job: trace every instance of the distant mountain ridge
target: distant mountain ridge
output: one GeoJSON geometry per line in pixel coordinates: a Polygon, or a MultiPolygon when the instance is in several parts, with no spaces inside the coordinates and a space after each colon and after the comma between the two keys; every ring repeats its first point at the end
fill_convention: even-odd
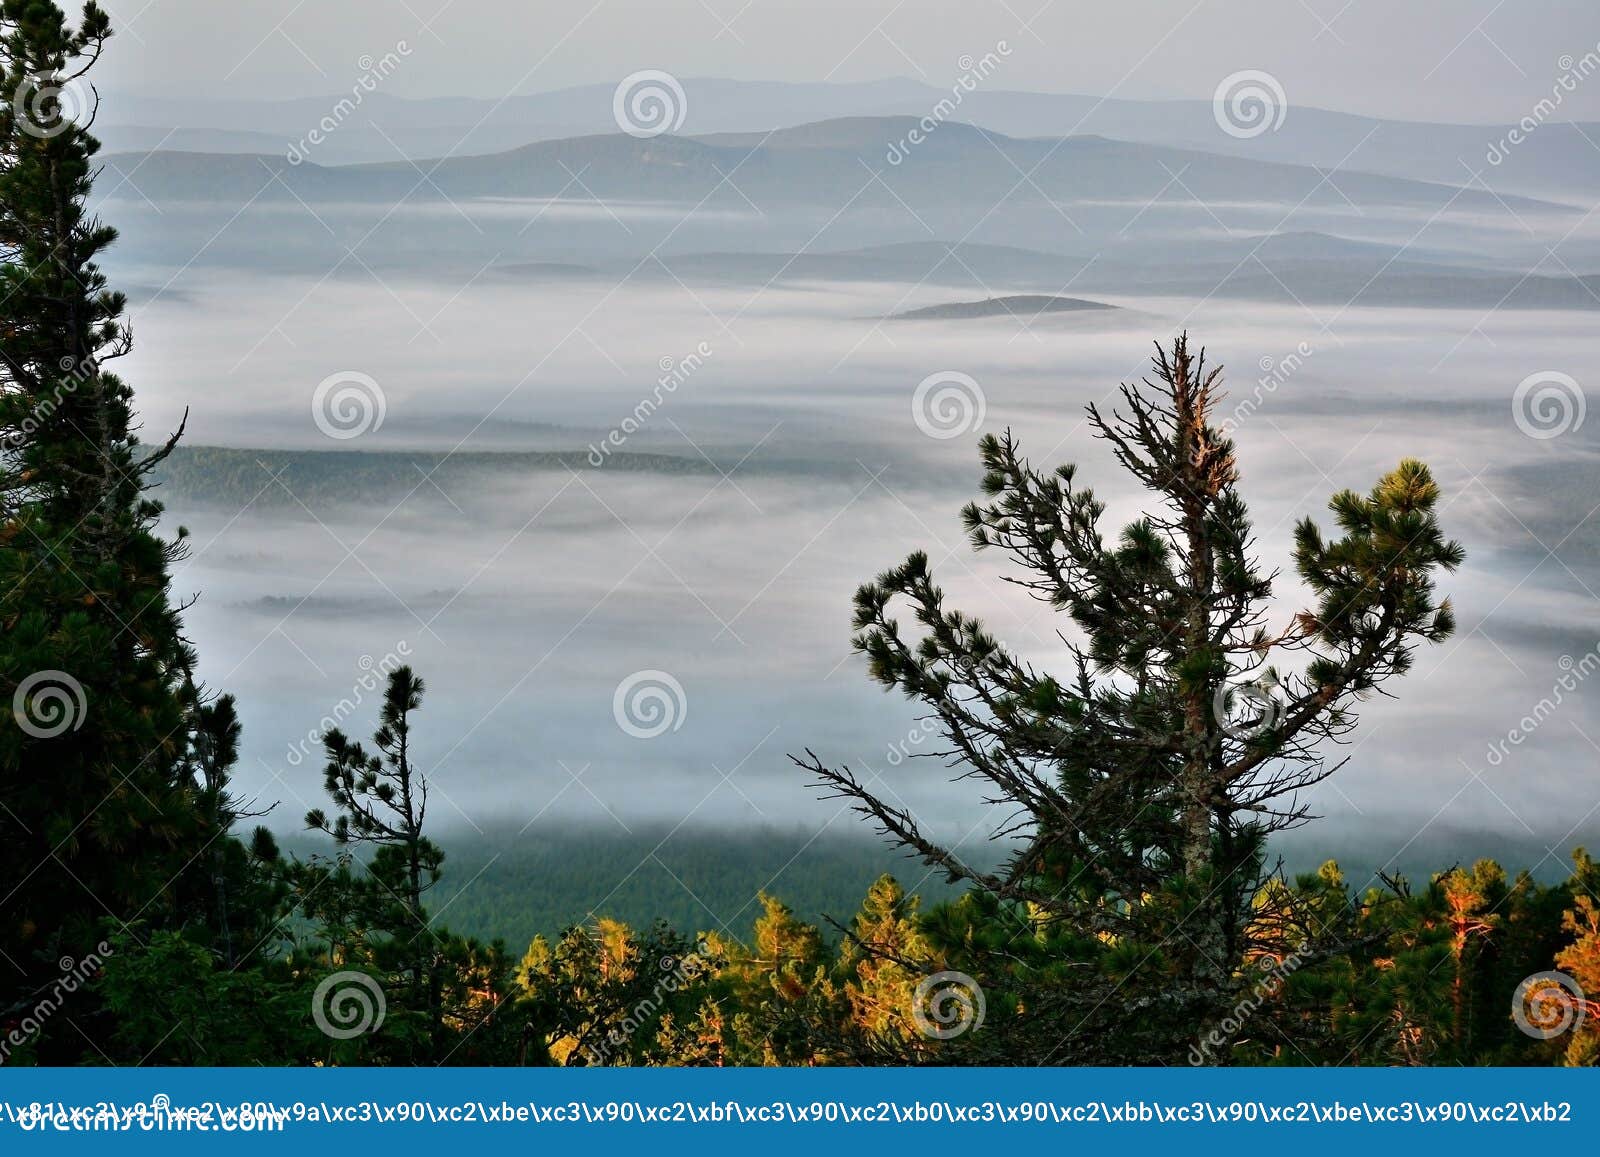
{"type": "MultiPolygon", "coordinates": [[[[1056,137],[1085,134],[1283,162],[1458,184],[1478,177],[1496,190],[1543,196],[1582,195],[1600,186],[1600,155],[1589,142],[1600,138],[1600,124],[1544,122],[1497,165],[1489,162],[1490,149],[1506,138],[1510,125],[1432,123],[1372,117],[1295,104],[1279,129],[1243,140],[1219,130],[1210,100],[1157,101],[980,87],[961,96],[960,119],[1012,137],[1056,137]]],[[[411,159],[497,152],[530,142],[613,131],[613,84],[592,84],[495,100],[463,98],[404,99],[381,91],[366,95],[360,108],[329,138],[317,159],[334,163],[390,157],[398,150],[411,159]]],[[[923,116],[951,94],[949,88],[904,78],[845,84],[680,78],[686,100],[685,132],[699,136],[757,133],[841,117],[923,116]]],[[[206,131],[220,142],[237,133],[224,151],[253,152],[261,135],[279,138],[285,150],[348,94],[280,101],[157,99],[124,93],[108,104],[125,122],[96,126],[111,151],[148,147],[150,130],[206,131]]]]}
{"type": "Polygon", "coordinates": [[[804,125],[730,143],[672,134],[642,140],[619,132],[539,142],[487,155],[335,166],[248,153],[151,152],[107,155],[108,189],[160,203],[205,201],[244,204],[257,200],[376,203],[577,196],[629,202],[678,202],[734,206],[923,207],[1125,202],[1136,207],[1164,198],[1209,204],[1270,203],[1330,208],[1352,204],[1527,213],[1574,213],[1572,206],[1456,186],[1344,171],[1335,185],[1317,168],[1089,136],[1050,139],[1009,137],[950,120],[907,149],[917,119],[852,117],[804,125]],[[885,159],[893,148],[903,149],[900,164],[885,159]]]}

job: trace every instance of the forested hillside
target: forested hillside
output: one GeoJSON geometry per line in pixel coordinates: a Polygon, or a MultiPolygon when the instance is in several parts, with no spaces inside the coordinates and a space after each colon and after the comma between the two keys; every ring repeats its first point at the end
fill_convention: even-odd
{"type": "MultiPolygon", "coordinates": [[[[0,703],[0,974],[0,1065],[1593,1065],[1600,1061],[1600,868],[1573,836],[1591,816],[1592,758],[1568,781],[1520,764],[1516,806],[1566,832],[1553,848],[1469,767],[1529,838],[1427,830],[1378,850],[1379,816],[1319,829],[1328,791],[1400,751],[1406,776],[1367,786],[1373,809],[1411,797],[1449,722],[1436,695],[1407,749],[1387,746],[1427,677],[1464,667],[1456,599],[1490,567],[1457,536],[1500,512],[1411,451],[1336,467],[1275,520],[1251,504],[1285,487],[1235,442],[1242,417],[1217,358],[1171,316],[1126,346],[1131,372],[1083,406],[1053,394],[980,432],[987,399],[971,374],[946,368],[891,394],[919,439],[961,450],[960,470],[929,452],[905,475],[968,501],[935,526],[854,453],[868,390],[830,381],[840,439],[804,458],[706,450],[680,427],[681,453],[621,447],[666,394],[639,403],[603,443],[501,453],[437,450],[259,450],[187,445],[192,422],[225,391],[196,397],[168,429],[144,431],[140,383],[124,379],[134,350],[127,300],[103,267],[119,236],[93,207],[97,182],[142,180],[155,196],[383,199],[415,181],[412,161],[344,167],[170,154],[102,161],[91,115],[68,115],[69,85],[87,91],[113,28],[97,3],[70,17],[49,0],[0,3],[0,312],[0,703]],[[202,653],[193,625],[242,607],[189,588],[189,564],[257,504],[337,543],[341,557],[320,582],[263,587],[246,609],[273,624],[202,653]],[[289,773],[247,749],[246,669],[263,647],[294,657],[298,679],[337,680],[310,653],[335,628],[373,635],[347,697],[287,729],[289,773]],[[758,627],[749,610],[869,491],[886,493],[893,517],[864,522],[876,561],[830,541],[838,649],[810,651],[798,577],[758,627]],[[408,603],[392,590],[461,542],[473,497],[536,475],[561,479],[542,507],[527,496],[461,585],[408,603]],[[450,651],[435,622],[519,541],[538,556],[499,573],[502,615],[560,589],[578,608],[553,630],[490,619],[491,639],[450,651]],[[380,573],[361,549],[426,484],[455,512],[380,573]],[[689,647],[739,648],[728,683],[682,687],[668,631],[701,611],[719,627],[689,647]],[[652,511],[670,481],[705,489],[663,536],[641,534],[589,481],[601,469],[652,511]],[[627,536],[581,561],[528,530],[565,491],[596,499],[572,534],[627,536]],[[844,681],[868,682],[893,748],[848,746],[846,713],[806,700],[844,681]],[[808,536],[781,532],[778,574],[755,574],[744,530],[820,504],[824,521],[808,536]],[[343,567],[367,573],[409,616],[394,642],[336,581],[343,567]],[[597,686],[606,736],[524,687],[538,676],[597,686]],[[648,746],[684,726],[691,707],[725,726],[717,761],[648,746]],[[818,825],[755,805],[773,775],[829,809],[818,825]],[[586,742],[628,773],[610,801],[562,757],[586,742]],[[440,771],[509,700],[516,742],[440,771]],[[437,642],[428,658],[492,672],[476,698],[433,676],[409,639],[437,642]],[[677,571],[708,556],[739,600],[714,608],[677,571]],[[632,618],[562,649],[647,562],[661,570],[616,599],[632,618]],[[382,513],[353,545],[319,516],[336,505],[382,513]],[[724,823],[700,807],[725,787],[765,820],[724,823]],[[201,543],[167,513],[167,498],[223,524],[201,543]],[[666,557],[666,538],[706,507],[701,537],[666,557]],[[629,647],[620,683],[590,647],[629,647]],[[553,763],[571,780],[546,796],[528,786],[553,763]],[[481,826],[452,798],[483,787],[481,826]],[[1065,438],[1039,428],[1058,409],[1072,410],[1065,438]],[[800,484],[775,499],[750,478],[800,484]],[[1527,862],[1498,864],[1484,847],[1509,847],[1527,862]],[[847,502],[817,497],[846,476],[847,502]],[[780,718],[813,710],[776,741],[780,718]],[[438,709],[463,697],[469,722],[438,709]]],[[[884,126],[863,118],[741,141],[611,135],[440,161],[438,196],[557,195],[578,165],[603,192],[712,197],[748,159],[751,189],[786,209],[848,194],[884,126]]],[[[1219,200],[1276,196],[1343,209],[1318,168],[1090,137],[1014,140],[952,123],[911,163],[861,188],[873,213],[929,190],[951,212],[1003,193],[1015,176],[974,156],[1038,168],[1028,205],[1160,194],[1173,170],[1219,200]]],[[[1073,298],[1007,297],[904,314],[952,325],[895,325],[895,339],[988,343],[997,302],[1144,322],[1073,298]]],[[[1566,654],[1551,692],[1490,750],[1505,762],[1600,666],[1566,654]]],[[[1432,210],[1442,186],[1354,173],[1345,188],[1411,214],[1432,210]]],[[[1548,487],[1546,508],[1574,514],[1580,567],[1589,495],[1573,474],[1548,487]]],[[[263,570],[299,545],[281,521],[267,550],[232,565],[263,570]]],[[[1528,610],[1546,635],[1573,633],[1555,599],[1528,610]]],[[[1484,212],[1504,199],[1461,186],[1449,198],[1484,212]]],[[[1089,331],[1061,330],[1054,350],[1076,353],[1089,331]]],[[[1513,200],[1565,220],[1574,207],[1513,200]]]]}
{"type": "MultiPolygon", "coordinates": [[[[562,830],[538,832],[457,830],[440,838],[450,865],[433,895],[432,909],[452,927],[481,940],[502,939],[514,947],[605,915],[641,929],[660,919],[679,929],[731,930],[742,937],[760,907],[755,897],[764,890],[782,898],[805,921],[819,926],[830,941],[840,937],[830,921],[846,922],[873,881],[892,873],[927,903],[941,902],[957,894],[941,876],[857,833],[833,832],[819,837],[807,831],[760,827],[736,830],[640,828],[625,832],[614,824],[610,828],[562,826],[562,830]]],[[[303,858],[327,851],[324,843],[299,835],[283,839],[284,850],[303,858]]]]}

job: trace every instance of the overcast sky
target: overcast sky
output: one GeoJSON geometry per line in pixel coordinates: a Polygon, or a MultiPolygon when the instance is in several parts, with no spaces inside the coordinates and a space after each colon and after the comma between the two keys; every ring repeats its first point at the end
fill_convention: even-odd
{"type": "MultiPolygon", "coordinates": [[[[1558,77],[1600,43],[1600,5],[1591,0],[956,0],[364,0],[103,0],[123,34],[101,74],[103,88],[196,99],[308,96],[350,89],[364,56],[379,58],[405,40],[412,54],[384,88],[395,95],[499,97],[618,79],[640,69],[663,69],[681,77],[855,81],[907,75],[947,88],[960,73],[962,56],[980,57],[1007,41],[1006,87],[1134,98],[1210,98],[1219,79],[1241,69],[1264,69],[1280,79],[1291,103],[1414,120],[1516,121],[1556,87],[1558,77]]],[[[1599,74],[1565,94],[1559,118],[1600,120],[1599,74]]]]}

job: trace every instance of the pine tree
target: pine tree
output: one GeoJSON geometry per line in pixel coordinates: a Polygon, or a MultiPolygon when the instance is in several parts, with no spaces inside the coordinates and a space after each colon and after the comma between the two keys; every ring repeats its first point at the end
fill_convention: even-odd
{"type": "Polygon", "coordinates": [[[919,929],[919,897],[906,895],[898,881],[887,874],[875,882],[869,890],[841,946],[841,969],[846,977],[843,987],[854,1028],[870,1040],[885,1038],[916,1041],[919,1035],[914,1019],[915,989],[924,974],[932,970],[933,955],[919,929]]]}
{"type": "Polygon", "coordinates": [[[675,1063],[719,1063],[722,1057],[719,1018],[711,991],[722,960],[704,941],[687,938],[659,922],[641,936],[619,921],[601,917],[588,927],[569,927],[552,946],[542,937],[535,938],[517,970],[516,981],[522,995],[517,1012],[524,1022],[519,1063],[579,1067],[675,1063]]]}
{"type": "Polygon", "coordinates": [[[1449,930],[1452,967],[1450,1047],[1458,1064],[1474,1054],[1478,1045],[1475,1018],[1479,1001],[1482,955],[1504,921],[1498,911],[1508,896],[1504,870],[1492,860],[1477,861],[1470,872],[1457,868],[1438,879],[1438,887],[1443,908],[1443,922],[1449,930]]]}
{"type": "Polygon", "coordinates": [[[1570,1015],[1572,1024],[1564,1055],[1565,1063],[1572,1066],[1600,1066],[1600,865],[1581,848],[1573,853],[1574,867],[1571,883],[1573,906],[1563,914],[1563,929],[1575,939],[1555,957],[1556,966],[1573,979],[1578,991],[1562,1009],[1562,1016],[1570,1015]]]}
{"type": "Polygon", "coordinates": [[[233,970],[280,947],[284,938],[280,930],[289,913],[290,875],[272,833],[264,825],[253,828],[248,844],[232,835],[242,820],[267,815],[272,805],[259,810],[236,795],[231,786],[242,732],[234,698],[224,694],[211,703],[203,702],[200,691],[191,685],[184,692],[192,707],[192,728],[185,762],[188,779],[195,785],[197,814],[206,837],[204,852],[179,879],[178,904],[184,914],[186,934],[213,949],[223,967],[233,970]]]}
{"type": "Polygon", "coordinates": [[[1158,347],[1151,378],[1119,389],[1124,411],[1088,407],[1090,426],[1154,500],[1150,510],[1109,540],[1100,522],[1106,506],[1065,466],[1043,474],[1024,459],[1011,432],[981,440],[985,502],[968,505],[963,516],[974,548],[1004,550],[1021,569],[1009,581],[1066,615],[1072,669],[1058,676],[1038,671],[966,614],[947,610],[925,554],[917,553],[856,593],[855,641],[876,679],[924,705],[947,741],[937,754],[989,786],[991,798],[1008,808],[1015,855],[996,873],[973,867],[925,833],[912,815],[878,797],[847,768],[831,769],[810,752],[797,763],[923,860],[1004,899],[1026,902],[1104,950],[1091,983],[1048,1024],[1049,993],[1031,1001],[1038,1060],[1101,1057],[1116,1044],[1176,1057],[1227,1015],[1245,983],[1241,967],[1251,954],[1252,900],[1265,878],[1265,837],[1308,818],[1298,794],[1333,773],[1319,750],[1354,727],[1354,703],[1409,667],[1415,644],[1443,640],[1453,628],[1449,603],[1436,601],[1433,575],[1459,565],[1463,550],[1441,534],[1435,511],[1440,491],[1423,464],[1405,460],[1366,496],[1342,491],[1330,504],[1343,535],[1329,541],[1309,518],[1296,527],[1295,566],[1318,602],[1275,631],[1268,628],[1274,577],[1258,563],[1232,444],[1211,422],[1221,376],[1180,336],[1169,351],[1158,347]],[[1126,1025],[1128,1009],[1172,1035],[1165,1042],[1096,1028],[1126,1025]],[[918,628],[912,638],[895,615],[908,605],[918,628]]]}
{"type": "Polygon", "coordinates": [[[427,778],[416,764],[411,743],[411,714],[421,707],[425,686],[408,665],[391,672],[374,734],[375,755],[334,728],[322,737],[326,754],[325,789],[337,809],[332,820],[319,808],[306,813],[307,827],[331,835],[338,845],[371,845],[376,849],[366,868],[381,910],[387,909],[378,926],[391,937],[416,1008],[424,1010],[436,1052],[442,1045],[442,938],[431,928],[423,902],[424,894],[437,882],[445,856],[442,850],[424,833],[429,791],[427,778]]]}
{"type": "Polygon", "coordinates": [[[226,838],[200,816],[187,760],[199,701],[168,573],[184,547],[156,532],[161,506],[150,497],[148,475],[179,437],[147,451],[136,436],[130,388],[107,367],[131,349],[122,295],[109,289],[97,261],[117,235],[87,210],[99,144],[69,107],[63,90],[81,88],[111,34],[105,11],[89,2],[75,28],[49,0],[3,0],[0,9],[0,188],[0,703],[0,792],[0,939],[16,967],[0,967],[0,1009],[54,972],[57,957],[83,955],[107,923],[117,930],[137,919],[153,925],[176,921],[175,884],[210,841],[226,838]]]}
{"type": "Polygon", "coordinates": [[[787,905],[763,891],[756,898],[763,908],[755,921],[751,945],[727,944],[715,936],[711,941],[728,959],[726,974],[740,1014],[735,1017],[734,1034],[741,1064],[786,1065],[823,1063],[846,1036],[839,995],[829,976],[821,935],[816,927],[799,919],[787,905]]]}

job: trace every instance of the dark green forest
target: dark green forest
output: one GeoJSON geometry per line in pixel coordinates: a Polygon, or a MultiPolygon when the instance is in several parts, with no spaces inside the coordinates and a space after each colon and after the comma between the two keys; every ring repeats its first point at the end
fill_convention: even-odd
{"type": "MultiPolygon", "coordinates": [[[[758,894],[764,890],[780,896],[799,918],[818,927],[825,941],[834,944],[874,881],[890,874],[925,907],[956,899],[963,890],[912,857],[888,847],[871,832],[843,818],[822,833],[757,824],[725,827],[634,824],[626,832],[608,817],[604,825],[567,822],[474,831],[459,826],[439,834],[449,859],[429,907],[448,926],[476,939],[522,945],[541,934],[550,938],[601,913],[640,929],[660,919],[674,927],[731,931],[743,937],[759,909],[758,894]]],[[[1531,875],[1541,885],[1560,884],[1572,868],[1531,841],[1491,840],[1459,832],[1428,833],[1397,857],[1390,841],[1367,849],[1320,844],[1284,851],[1284,871],[1291,877],[1313,871],[1334,856],[1351,886],[1360,891],[1384,875],[1426,882],[1462,845],[1480,847],[1481,855],[1504,864],[1542,863],[1531,875]]],[[[306,833],[279,836],[283,852],[304,859],[327,851],[325,843],[306,833]]],[[[968,843],[969,855],[999,860],[999,854],[979,830],[968,843]]]]}
{"type": "MultiPolygon", "coordinates": [[[[648,833],[445,839],[431,810],[428,756],[450,740],[430,731],[426,672],[395,666],[379,701],[321,737],[322,798],[292,840],[279,840],[232,785],[242,736],[237,701],[204,681],[171,577],[187,537],[163,515],[158,481],[243,495],[259,467],[245,452],[184,449],[182,429],[141,437],[134,386],[113,369],[132,348],[123,299],[98,264],[118,235],[90,211],[98,141],[61,109],[59,89],[92,70],[113,30],[94,2],[73,20],[47,0],[0,0],[0,60],[6,92],[35,94],[0,110],[0,694],[13,707],[0,726],[0,1063],[64,1065],[953,1065],[957,1064],[1592,1065],[1599,1062],[1600,866],[1576,849],[1566,879],[1540,880],[1488,860],[1346,877],[1335,861],[1302,873],[1282,867],[1273,837],[1315,822],[1303,794],[1340,770],[1343,750],[1373,695],[1403,697],[1412,664],[1455,632],[1449,584],[1472,561],[1448,532],[1440,487],[1422,461],[1402,460],[1362,491],[1327,494],[1284,534],[1309,604],[1282,615],[1245,501],[1251,479],[1216,417],[1224,382],[1203,348],[1181,333],[1156,343],[1147,375],[1088,411],[1082,437],[1102,440],[1146,497],[1142,515],[1120,527],[1070,463],[1031,461],[1018,434],[985,435],[973,448],[972,502],[959,512],[971,549],[1004,558],[1016,596],[1050,608],[1072,658],[1044,671],[947,600],[923,552],[860,586],[852,609],[857,671],[917,705],[938,740],[927,774],[975,780],[996,806],[997,837],[980,851],[947,846],[869,775],[833,761],[827,734],[790,756],[795,779],[854,812],[855,840],[770,832],[663,834],[654,868],[623,878],[648,833]]],[[[332,483],[333,454],[277,454],[304,493],[332,483]]],[[[373,458],[359,488],[395,486],[395,464],[373,458]]],[[[649,468],[703,468],[651,458],[649,468]]]]}
{"type": "MultiPolygon", "coordinates": [[[[566,828],[558,832],[458,831],[440,840],[449,852],[449,868],[433,894],[432,905],[452,926],[481,939],[524,945],[538,935],[553,936],[600,913],[642,928],[660,919],[677,928],[729,928],[742,936],[760,908],[757,896],[763,889],[780,894],[797,915],[837,939],[828,921],[844,921],[878,877],[894,873],[926,902],[954,899],[958,892],[937,875],[861,835],[758,827],[724,830],[636,826],[626,833],[613,823],[609,828],[566,828]]],[[[325,850],[299,837],[281,840],[286,850],[305,856],[325,850]]]]}

